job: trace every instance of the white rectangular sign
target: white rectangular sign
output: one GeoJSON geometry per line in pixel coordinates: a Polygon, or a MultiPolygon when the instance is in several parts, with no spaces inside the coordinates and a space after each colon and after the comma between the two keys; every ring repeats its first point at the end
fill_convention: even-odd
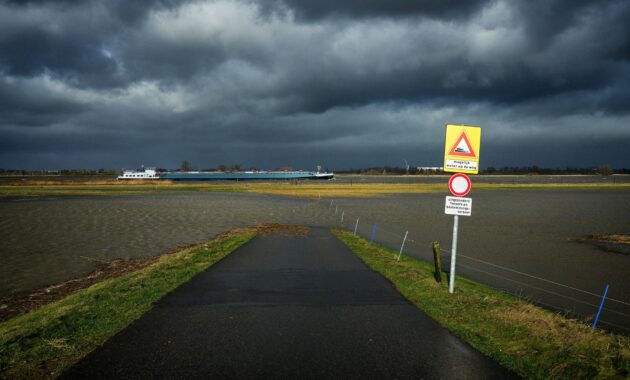
{"type": "Polygon", "coordinates": [[[449,169],[444,171],[450,172],[454,171],[471,172],[478,172],[478,163],[474,161],[468,161],[458,160],[446,159],[444,169],[449,169]]]}
{"type": "Polygon", "coordinates": [[[445,210],[445,214],[452,215],[471,216],[472,206],[472,198],[446,196],[445,210]]]}

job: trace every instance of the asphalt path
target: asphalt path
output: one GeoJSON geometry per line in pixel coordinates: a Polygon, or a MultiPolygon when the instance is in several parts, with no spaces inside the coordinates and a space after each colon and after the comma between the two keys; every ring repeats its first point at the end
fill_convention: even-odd
{"type": "Polygon", "coordinates": [[[386,279],[371,270],[326,229],[310,228],[308,235],[280,234],[257,237],[159,301],[151,311],[112,338],[61,376],[66,379],[83,378],[147,378],[260,378],[325,379],[329,378],[430,379],[508,379],[516,376],[451,334],[403,298],[386,279]]]}

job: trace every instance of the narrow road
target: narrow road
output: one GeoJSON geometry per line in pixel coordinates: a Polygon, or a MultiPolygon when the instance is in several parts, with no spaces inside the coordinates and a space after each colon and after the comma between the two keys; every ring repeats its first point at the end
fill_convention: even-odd
{"type": "Polygon", "coordinates": [[[61,378],[280,378],[303,379],[354,378],[405,379],[508,379],[517,377],[451,334],[403,298],[386,279],[372,271],[326,229],[311,228],[307,236],[280,234],[258,237],[162,299],[152,310],[66,372],[61,378]]]}

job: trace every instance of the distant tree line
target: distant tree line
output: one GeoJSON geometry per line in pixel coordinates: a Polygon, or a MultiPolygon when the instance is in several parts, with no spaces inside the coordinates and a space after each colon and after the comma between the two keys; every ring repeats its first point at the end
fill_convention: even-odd
{"type": "MultiPolygon", "coordinates": [[[[535,165],[531,166],[506,166],[498,168],[491,166],[481,170],[479,174],[496,175],[553,175],[598,174],[602,175],[623,174],[630,174],[630,169],[626,168],[618,169],[614,169],[609,165],[602,165],[598,167],[594,167],[580,168],[576,167],[552,168],[545,168],[535,165]]],[[[338,170],[337,173],[342,174],[381,175],[421,175],[444,174],[441,170],[414,168],[408,169],[401,167],[382,166],[384,167],[374,167],[344,170],[338,170]]]]}
{"type": "Polygon", "coordinates": [[[356,169],[352,168],[348,170],[339,170],[335,171],[336,173],[345,174],[377,175],[403,175],[408,174],[412,175],[425,174],[438,174],[438,171],[426,171],[416,168],[410,167],[408,171],[407,168],[390,166],[385,166],[381,167],[372,167],[356,169]]]}
{"type": "MultiPolygon", "coordinates": [[[[580,168],[576,167],[552,168],[545,168],[534,165],[532,166],[506,166],[498,168],[491,166],[481,170],[479,174],[496,175],[565,175],[586,174],[595,175],[630,174],[630,168],[614,169],[609,165],[603,165],[595,167],[580,168]]],[[[66,176],[70,177],[77,176],[116,176],[119,171],[111,169],[72,169],[50,170],[34,170],[6,169],[0,168],[0,176],[66,176]]],[[[436,170],[432,168],[411,167],[409,168],[390,166],[373,167],[343,170],[336,170],[335,172],[341,174],[380,175],[428,175],[443,174],[442,170],[436,170]]],[[[221,164],[214,168],[206,168],[200,170],[209,171],[221,171],[226,172],[246,170],[251,171],[260,171],[257,167],[242,168],[240,164],[221,164]]],[[[184,160],[177,170],[188,171],[198,170],[189,162],[184,160]]],[[[271,170],[280,171],[290,171],[294,169],[289,166],[282,166],[271,170]]],[[[165,172],[170,170],[163,168],[157,168],[157,172],[165,172]]]]}
{"type": "Polygon", "coordinates": [[[50,170],[33,170],[11,169],[6,169],[0,168],[0,175],[5,176],[65,176],[69,177],[78,176],[115,176],[118,172],[117,170],[100,168],[101,169],[72,169],[50,170]]]}
{"type": "MultiPolygon", "coordinates": [[[[203,168],[202,171],[219,171],[224,172],[247,171],[258,171],[262,170],[254,166],[244,167],[240,164],[220,164],[215,167],[203,168]]],[[[189,161],[185,160],[179,166],[178,170],[183,171],[192,171],[197,170],[189,161]]],[[[291,171],[294,169],[290,166],[282,166],[270,170],[279,171],[291,171]]],[[[161,168],[157,171],[169,171],[166,169],[161,169],[161,168]]]]}
{"type": "Polygon", "coordinates": [[[527,174],[534,175],[538,174],[545,175],[574,175],[578,174],[587,175],[599,174],[605,176],[615,174],[630,174],[630,169],[625,168],[621,169],[614,169],[609,165],[602,165],[598,167],[593,167],[581,168],[568,166],[564,168],[545,168],[534,165],[535,166],[505,166],[500,168],[496,168],[492,166],[488,167],[482,171],[482,174],[527,174]]]}

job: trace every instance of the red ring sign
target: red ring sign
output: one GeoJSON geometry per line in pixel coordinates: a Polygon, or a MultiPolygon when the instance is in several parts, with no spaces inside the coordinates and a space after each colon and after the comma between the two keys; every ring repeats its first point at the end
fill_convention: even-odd
{"type": "Polygon", "coordinates": [[[458,173],[451,176],[448,183],[449,190],[451,194],[457,197],[463,197],[467,195],[470,191],[472,186],[470,179],[466,174],[458,173]]]}

